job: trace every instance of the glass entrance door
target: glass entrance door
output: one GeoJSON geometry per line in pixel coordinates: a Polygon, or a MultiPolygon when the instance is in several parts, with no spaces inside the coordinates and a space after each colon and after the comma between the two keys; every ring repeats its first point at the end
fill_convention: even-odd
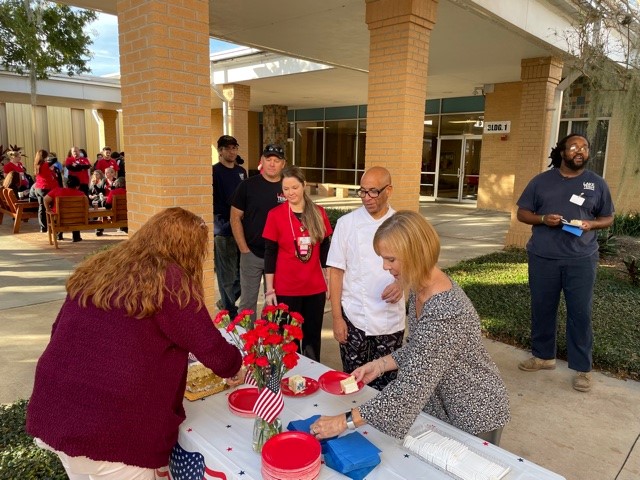
{"type": "Polygon", "coordinates": [[[438,156],[439,160],[436,190],[435,194],[437,198],[454,200],[459,202],[466,201],[476,201],[479,173],[482,138],[480,135],[457,135],[455,136],[441,136],[438,143],[438,156]]]}

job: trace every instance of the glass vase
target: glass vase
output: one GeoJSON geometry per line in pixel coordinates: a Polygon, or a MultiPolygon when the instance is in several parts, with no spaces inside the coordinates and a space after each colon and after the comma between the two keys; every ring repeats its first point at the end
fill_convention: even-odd
{"type": "Polygon", "coordinates": [[[268,422],[257,416],[254,421],[252,447],[254,451],[260,453],[266,441],[275,435],[282,432],[282,420],[278,417],[272,422],[268,422]]]}

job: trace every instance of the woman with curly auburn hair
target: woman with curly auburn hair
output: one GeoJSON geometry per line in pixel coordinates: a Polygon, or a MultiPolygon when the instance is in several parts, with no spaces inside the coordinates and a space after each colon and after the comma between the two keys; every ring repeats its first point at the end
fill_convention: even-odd
{"type": "Polygon", "coordinates": [[[165,210],[151,217],[129,240],[86,259],[72,274],[66,284],[68,294],[53,326],[50,342],[37,365],[34,389],[27,412],[27,429],[41,447],[57,452],[71,479],[100,479],[105,471],[118,472],[118,478],[154,479],[154,469],[168,465],[170,452],[178,438],[178,427],[186,416],[182,404],[185,387],[189,351],[193,352],[202,363],[234,386],[241,382],[234,379],[241,367],[241,353],[221,336],[204,305],[203,263],[208,253],[209,231],[204,221],[193,213],[178,207],[165,210]]]}
{"type": "Polygon", "coordinates": [[[355,380],[369,383],[387,371],[397,370],[397,378],[393,380],[376,396],[344,414],[333,416],[323,416],[311,425],[311,433],[321,439],[338,435],[348,428],[353,429],[366,423],[391,436],[402,439],[422,411],[471,434],[498,445],[503,428],[510,419],[508,393],[497,367],[491,359],[482,342],[479,316],[466,294],[452,279],[437,266],[440,249],[440,241],[434,229],[421,214],[411,211],[398,211],[382,223],[376,232],[373,241],[374,251],[383,259],[383,268],[393,275],[409,291],[407,321],[409,333],[405,345],[391,353],[360,366],[352,372],[355,380]]]}

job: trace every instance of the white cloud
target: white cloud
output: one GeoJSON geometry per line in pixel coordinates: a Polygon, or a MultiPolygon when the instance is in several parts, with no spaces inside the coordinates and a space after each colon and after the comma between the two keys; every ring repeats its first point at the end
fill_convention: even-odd
{"type": "Polygon", "coordinates": [[[118,28],[116,16],[97,12],[98,16],[95,22],[88,26],[89,32],[94,44],[89,48],[93,52],[93,57],[89,63],[92,75],[100,76],[110,74],[119,73],[120,68],[119,61],[118,28]]]}

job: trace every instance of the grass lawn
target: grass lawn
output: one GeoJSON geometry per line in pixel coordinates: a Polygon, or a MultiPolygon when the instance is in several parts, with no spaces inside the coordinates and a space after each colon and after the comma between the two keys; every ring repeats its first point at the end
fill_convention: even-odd
{"type": "MultiPolygon", "coordinates": [[[[459,263],[446,270],[463,288],[472,301],[481,317],[483,330],[489,338],[524,348],[530,348],[530,297],[528,283],[526,251],[518,249],[510,249],[459,263]]],[[[593,355],[594,368],[610,372],[618,377],[640,380],[640,288],[631,284],[629,276],[600,263],[594,293],[593,316],[594,344],[593,355]]],[[[558,358],[566,359],[566,309],[562,299],[558,317],[558,358]]]]}

